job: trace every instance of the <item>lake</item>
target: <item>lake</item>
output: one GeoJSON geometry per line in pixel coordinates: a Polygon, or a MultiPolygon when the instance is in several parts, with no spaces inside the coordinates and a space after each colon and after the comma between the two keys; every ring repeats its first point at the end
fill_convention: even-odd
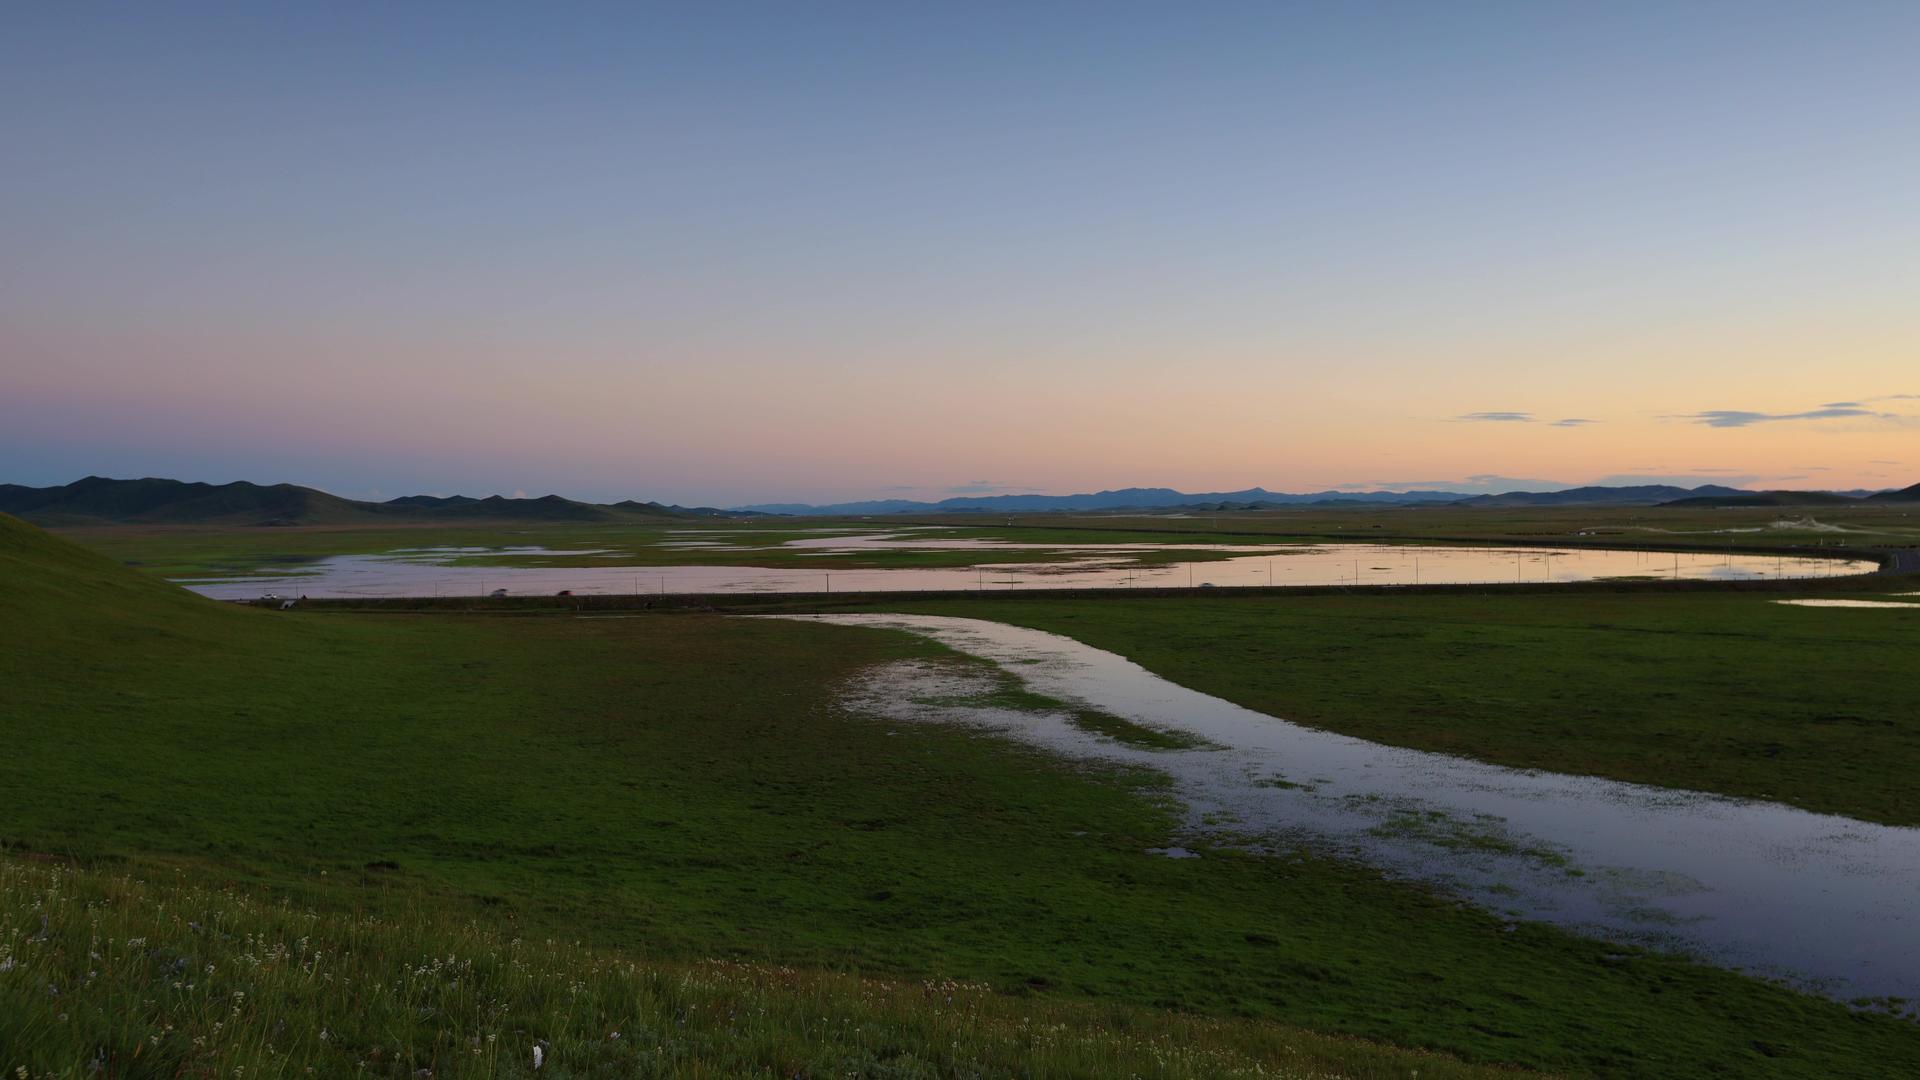
{"type": "Polygon", "coordinates": [[[997,590],[1046,588],[1109,589],[1172,587],[1367,586],[1589,581],[1607,579],[1702,580],[1794,579],[1872,572],[1878,565],[1870,561],[1791,556],[1585,548],[1426,546],[1367,543],[1246,545],[1200,544],[1027,544],[943,536],[934,530],[895,530],[861,535],[808,537],[769,548],[743,548],[690,530],[654,545],[663,552],[737,553],[744,564],[771,552],[788,565],[633,565],[630,557],[616,552],[556,551],[542,547],[409,549],[376,554],[343,555],[260,575],[179,579],[184,586],[217,599],[246,599],[269,593],[326,598],[484,595],[498,588],[517,595],[588,594],[712,594],[997,590]],[[858,569],[791,565],[800,559],[914,550],[975,552],[982,561],[970,567],[858,569]],[[607,565],[571,567],[454,564],[478,556],[536,557],[544,555],[601,556],[607,565]],[[1142,563],[1140,557],[1172,552],[1226,553],[1228,558],[1142,563]],[[1059,558],[1039,562],[1040,551],[1059,558]]]}

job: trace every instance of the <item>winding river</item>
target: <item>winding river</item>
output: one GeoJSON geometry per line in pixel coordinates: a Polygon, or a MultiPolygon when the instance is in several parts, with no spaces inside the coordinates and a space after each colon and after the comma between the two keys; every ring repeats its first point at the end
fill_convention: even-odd
{"type": "Polygon", "coordinates": [[[1050,633],[964,618],[878,614],[789,617],[908,631],[1002,666],[1036,693],[1097,709],[1150,728],[1187,733],[1207,744],[1190,750],[1148,750],[1081,730],[1063,714],[1013,711],[984,705],[992,679],[934,662],[908,661],[872,669],[847,694],[861,711],[899,721],[930,720],[986,725],[1061,754],[1152,767],[1171,777],[1193,833],[1280,851],[1303,847],[1357,857],[1400,878],[1430,882],[1515,919],[1542,920],[1605,938],[1675,950],[1847,999],[1862,996],[1920,997],[1920,829],[1878,825],[1767,802],[1496,766],[1456,757],[1380,745],[1279,720],[1169,682],[1120,657],[1050,633]]]}

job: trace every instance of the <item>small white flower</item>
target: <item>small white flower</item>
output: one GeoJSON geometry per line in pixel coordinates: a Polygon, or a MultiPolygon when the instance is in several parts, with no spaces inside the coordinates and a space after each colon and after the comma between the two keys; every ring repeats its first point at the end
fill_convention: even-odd
{"type": "Polygon", "coordinates": [[[544,1054],[542,1047],[536,1045],[532,1048],[533,1060],[533,1067],[537,1070],[542,1067],[544,1054]]]}

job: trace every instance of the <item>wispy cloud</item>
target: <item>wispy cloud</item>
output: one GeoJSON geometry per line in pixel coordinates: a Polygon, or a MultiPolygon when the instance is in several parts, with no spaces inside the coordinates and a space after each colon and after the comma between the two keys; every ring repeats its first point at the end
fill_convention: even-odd
{"type": "Polygon", "coordinates": [[[1377,481],[1365,484],[1339,485],[1344,488],[1360,488],[1389,491],[1454,491],[1473,494],[1518,491],[1552,491],[1566,489],[1572,485],[1550,480],[1505,477],[1495,474],[1477,474],[1462,478],[1443,480],[1403,481],[1377,481]]]}
{"type": "Polygon", "coordinates": [[[1601,422],[1593,419],[1573,417],[1550,420],[1543,420],[1526,411],[1480,411],[1452,417],[1453,422],[1483,422],[1506,423],[1543,423],[1549,426],[1570,428],[1595,424],[1601,422]]]}
{"type": "Polygon", "coordinates": [[[1733,473],[1727,470],[1716,470],[1678,474],[1641,471],[1603,476],[1592,482],[1598,486],[1668,485],[1677,487],[1692,488],[1710,484],[1731,487],[1747,487],[1764,479],[1757,475],[1733,473]]]}
{"type": "Polygon", "coordinates": [[[1716,428],[1736,428],[1765,423],[1862,417],[1896,418],[1855,406],[1830,406],[1793,413],[1768,413],[1739,410],[1709,410],[1673,417],[1693,423],[1716,428]]]}
{"type": "Polygon", "coordinates": [[[941,490],[946,494],[955,495],[997,493],[1036,492],[1041,489],[989,480],[973,480],[965,483],[948,486],[941,490]]]}

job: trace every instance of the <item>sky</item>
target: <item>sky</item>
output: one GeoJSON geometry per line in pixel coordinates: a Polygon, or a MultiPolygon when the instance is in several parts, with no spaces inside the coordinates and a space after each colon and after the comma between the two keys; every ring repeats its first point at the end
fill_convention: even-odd
{"type": "Polygon", "coordinates": [[[354,498],[515,492],[708,504],[1163,486],[1191,490],[1447,487],[1460,490],[1657,481],[1846,489],[1920,481],[1920,5],[1904,3],[1121,3],[21,4],[0,11],[0,482],[53,485],[90,474],[305,483],[354,498]]]}

